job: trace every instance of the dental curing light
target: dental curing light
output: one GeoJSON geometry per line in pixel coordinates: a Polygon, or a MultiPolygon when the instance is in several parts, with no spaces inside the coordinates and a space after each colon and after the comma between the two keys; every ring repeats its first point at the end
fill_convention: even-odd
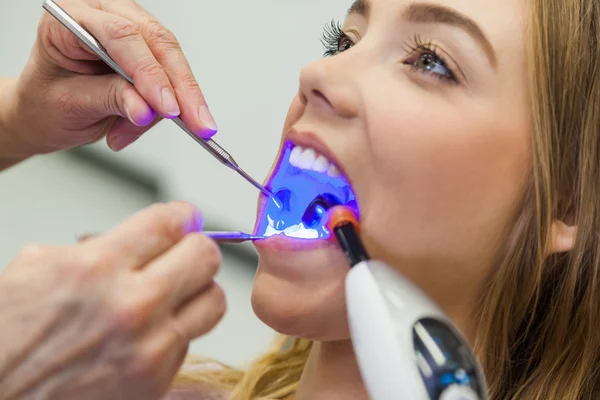
{"type": "Polygon", "coordinates": [[[359,238],[359,226],[352,208],[337,206],[328,210],[328,229],[335,237],[352,267],[346,279],[346,302],[351,335],[354,349],[365,386],[372,400],[488,400],[484,377],[474,355],[464,339],[445,314],[415,285],[398,272],[382,262],[370,260],[359,238]]]}

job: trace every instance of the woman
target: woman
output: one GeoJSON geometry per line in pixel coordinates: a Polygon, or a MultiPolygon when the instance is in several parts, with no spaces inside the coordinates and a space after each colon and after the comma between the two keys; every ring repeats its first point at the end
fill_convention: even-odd
{"type": "MultiPolygon", "coordinates": [[[[327,29],[327,57],[303,68],[299,92],[292,104],[284,129],[281,154],[275,165],[296,157],[291,163],[304,169],[339,170],[350,182],[360,209],[363,239],[372,257],[389,263],[425,290],[449,315],[473,345],[485,370],[492,399],[600,399],[600,336],[596,331],[600,313],[600,4],[595,0],[495,0],[477,1],[441,0],[436,4],[398,0],[356,1],[341,29],[327,29]]],[[[234,393],[234,398],[366,399],[348,334],[343,287],[348,266],[335,244],[323,240],[303,241],[278,236],[256,244],[261,258],[251,301],[257,316],[280,333],[297,339],[282,339],[279,347],[242,373],[201,364],[184,368],[171,396],[204,399],[211,389],[234,393]]],[[[265,202],[260,201],[258,230],[264,230],[265,202]]],[[[283,168],[274,168],[271,179],[276,182],[283,168]]]]}

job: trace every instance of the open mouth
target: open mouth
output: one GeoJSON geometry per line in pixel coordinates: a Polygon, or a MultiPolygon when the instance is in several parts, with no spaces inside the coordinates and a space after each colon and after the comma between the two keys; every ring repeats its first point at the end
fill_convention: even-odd
{"type": "Polygon", "coordinates": [[[330,207],[337,205],[347,205],[353,208],[358,216],[358,208],[355,195],[346,178],[341,173],[339,168],[324,156],[317,153],[314,149],[302,147],[291,142],[286,142],[281,153],[281,157],[277,166],[267,185],[279,201],[280,205],[272,201],[267,202],[263,211],[256,229],[256,234],[266,237],[281,235],[293,238],[306,239],[325,239],[330,237],[330,233],[326,226],[327,219],[326,210],[330,207]]]}

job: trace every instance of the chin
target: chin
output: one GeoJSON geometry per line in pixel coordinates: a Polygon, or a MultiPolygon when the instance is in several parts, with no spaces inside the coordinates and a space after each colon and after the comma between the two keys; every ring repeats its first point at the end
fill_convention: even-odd
{"type": "Polygon", "coordinates": [[[261,196],[255,233],[267,238],[254,243],[259,255],[259,263],[252,294],[252,306],[258,318],[281,334],[312,340],[325,341],[349,339],[349,332],[346,313],[344,285],[346,276],[350,268],[342,252],[326,227],[326,213],[313,212],[316,203],[321,204],[325,200],[330,207],[341,204],[350,206],[358,212],[356,197],[333,153],[320,143],[315,135],[292,133],[283,144],[278,161],[266,185],[276,196],[278,202],[261,196]]]}
{"type": "MultiPolygon", "coordinates": [[[[334,341],[348,339],[349,335],[344,293],[344,272],[330,278],[312,282],[308,280],[300,281],[291,280],[277,273],[272,272],[273,267],[278,270],[282,266],[270,264],[268,251],[262,252],[252,294],[252,308],[259,319],[278,333],[299,338],[320,341],[334,341]]],[[[305,258],[312,258],[309,254],[305,258]]]]}

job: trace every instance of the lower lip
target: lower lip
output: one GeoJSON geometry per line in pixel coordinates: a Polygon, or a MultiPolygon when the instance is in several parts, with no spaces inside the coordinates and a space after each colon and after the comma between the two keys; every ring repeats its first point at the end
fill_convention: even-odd
{"type": "Polygon", "coordinates": [[[287,252],[291,252],[310,251],[319,249],[332,247],[333,248],[337,247],[334,241],[326,239],[301,239],[289,237],[282,235],[276,235],[265,239],[254,242],[255,247],[274,251],[287,252]]]}

